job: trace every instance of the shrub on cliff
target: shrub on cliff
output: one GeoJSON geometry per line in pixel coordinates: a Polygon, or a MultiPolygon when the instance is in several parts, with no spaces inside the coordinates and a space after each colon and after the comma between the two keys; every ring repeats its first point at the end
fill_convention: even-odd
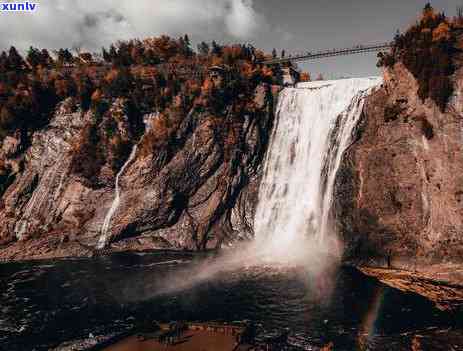
{"type": "Polygon", "coordinates": [[[47,124],[51,113],[58,100],[54,87],[54,81],[50,80],[43,80],[37,76],[31,76],[27,81],[23,81],[20,74],[16,75],[12,71],[8,76],[10,80],[0,81],[2,87],[0,95],[0,141],[5,136],[19,129],[24,137],[25,142],[29,141],[29,131],[33,131],[47,124]]]}
{"type": "Polygon", "coordinates": [[[87,180],[93,186],[97,186],[99,170],[107,163],[116,171],[128,156],[128,151],[139,139],[143,132],[142,115],[149,113],[159,113],[158,117],[140,145],[141,154],[159,153],[161,149],[167,161],[184,142],[176,138],[178,128],[190,111],[207,114],[216,121],[213,125],[215,134],[223,145],[226,158],[230,159],[234,148],[240,141],[237,124],[241,123],[245,115],[251,118],[257,118],[265,107],[254,104],[255,89],[260,83],[278,84],[281,74],[280,66],[267,67],[259,63],[269,56],[249,45],[221,45],[216,42],[201,45],[201,50],[196,53],[192,50],[187,36],[176,39],[162,36],[143,40],[121,41],[103,50],[104,61],[97,62],[94,55],[87,55],[84,60],[74,57],[66,48],[55,51],[55,59],[51,58],[47,51],[31,48],[25,61],[14,48],[0,54],[0,143],[4,136],[18,131],[23,135],[32,136],[33,132],[47,124],[52,115],[57,102],[70,96],[74,97],[82,113],[91,110],[94,118],[84,129],[75,143],[72,172],[87,180]],[[109,110],[116,99],[124,99],[130,138],[118,136],[117,124],[109,110]]]}
{"type": "Polygon", "coordinates": [[[455,48],[456,39],[454,31],[454,22],[450,21],[443,13],[437,13],[428,3],[423,10],[420,20],[403,34],[398,33],[395,37],[391,54],[379,54],[380,60],[379,65],[391,67],[398,61],[402,62],[418,81],[419,85],[418,95],[423,100],[429,97],[434,100],[441,110],[444,111],[449,99],[453,92],[451,77],[455,70],[453,62],[453,57],[457,51],[455,48]]]}
{"type": "Polygon", "coordinates": [[[92,123],[86,125],[81,132],[79,139],[75,143],[72,151],[71,172],[79,176],[86,181],[87,185],[93,188],[98,187],[98,179],[97,177],[101,168],[104,164],[105,160],[100,143],[100,137],[96,123],[92,123]]]}

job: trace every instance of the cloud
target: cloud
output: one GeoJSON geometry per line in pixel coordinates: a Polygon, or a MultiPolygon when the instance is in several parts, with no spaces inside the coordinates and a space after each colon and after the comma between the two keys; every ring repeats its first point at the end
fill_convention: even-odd
{"type": "Polygon", "coordinates": [[[41,0],[35,13],[0,13],[0,50],[14,45],[21,49],[25,49],[31,46],[52,48],[67,47],[80,47],[90,50],[96,50],[120,39],[140,38],[164,34],[178,36],[188,33],[196,40],[243,41],[252,41],[270,28],[262,14],[257,11],[252,0],[100,0],[96,1],[80,0],[41,0]]]}
{"type": "Polygon", "coordinates": [[[257,13],[253,8],[253,4],[252,1],[246,0],[232,0],[229,10],[226,14],[225,19],[225,23],[230,34],[238,38],[248,38],[250,33],[254,33],[258,32],[261,26],[266,24],[262,16],[257,13]]]}

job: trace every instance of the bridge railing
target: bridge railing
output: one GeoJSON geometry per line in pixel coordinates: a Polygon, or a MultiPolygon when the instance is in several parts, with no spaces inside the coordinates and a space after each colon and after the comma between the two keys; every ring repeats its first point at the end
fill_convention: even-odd
{"type": "Polygon", "coordinates": [[[294,56],[290,56],[282,58],[276,58],[269,60],[265,60],[261,62],[264,64],[274,64],[290,62],[297,62],[313,60],[321,58],[337,56],[356,54],[368,52],[373,52],[391,48],[392,44],[390,43],[378,43],[380,44],[364,45],[359,45],[349,48],[337,49],[333,49],[321,51],[318,51],[314,53],[309,52],[305,54],[299,54],[294,56]]]}

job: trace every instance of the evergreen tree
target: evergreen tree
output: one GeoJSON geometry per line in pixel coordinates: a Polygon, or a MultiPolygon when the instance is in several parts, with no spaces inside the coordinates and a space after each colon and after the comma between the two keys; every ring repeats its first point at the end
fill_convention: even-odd
{"type": "Polygon", "coordinates": [[[36,68],[40,63],[41,65],[41,54],[39,50],[38,49],[31,46],[28,51],[27,53],[26,60],[29,64],[31,67],[36,68]]]}
{"type": "Polygon", "coordinates": [[[59,49],[57,53],[57,55],[59,63],[63,64],[64,63],[72,63],[74,58],[71,52],[67,49],[59,49]]]}
{"type": "Polygon", "coordinates": [[[9,68],[12,70],[17,70],[19,71],[23,69],[25,64],[24,60],[22,58],[19,54],[14,46],[11,46],[9,52],[8,56],[8,60],[9,68]]]}
{"type": "Polygon", "coordinates": [[[48,67],[53,64],[53,59],[49,53],[47,49],[42,49],[40,53],[41,55],[41,64],[46,67],[48,67]]]}
{"type": "Polygon", "coordinates": [[[105,62],[110,63],[111,61],[111,56],[107,50],[103,47],[102,49],[102,53],[103,59],[105,62]]]}
{"type": "Polygon", "coordinates": [[[0,73],[5,72],[9,70],[8,57],[7,53],[5,51],[2,51],[1,55],[0,53],[0,73]]]}
{"type": "Polygon", "coordinates": [[[219,56],[220,56],[222,52],[222,48],[216,43],[218,42],[212,41],[212,54],[219,56]]]}
{"type": "Polygon", "coordinates": [[[423,13],[426,13],[434,11],[434,10],[430,3],[429,2],[427,3],[426,4],[423,10],[423,13]]]}
{"type": "Polygon", "coordinates": [[[190,40],[188,34],[185,34],[184,37],[184,41],[187,46],[190,46],[191,45],[190,40]]]}
{"type": "Polygon", "coordinates": [[[207,55],[209,54],[210,48],[208,44],[205,42],[203,41],[197,45],[199,54],[203,55],[207,55]]]}

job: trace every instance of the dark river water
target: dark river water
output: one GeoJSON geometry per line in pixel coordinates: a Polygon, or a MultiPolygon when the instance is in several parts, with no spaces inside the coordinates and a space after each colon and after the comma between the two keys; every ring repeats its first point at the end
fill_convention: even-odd
{"type": "MultiPolygon", "coordinates": [[[[13,263],[0,264],[1,313],[0,318],[0,350],[47,350],[65,341],[86,337],[90,334],[99,335],[127,330],[144,321],[159,320],[223,321],[228,322],[250,320],[260,324],[262,333],[277,332],[287,327],[291,329],[291,342],[304,346],[308,351],[333,341],[336,350],[411,350],[416,337],[438,340],[432,336],[458,332],[456,317],[436,311],[426,300],[413,295],[405,294],[381,285],[351,269],[343,268],[333,274],[330,292],[315,293],[314,284],[303,268],[283,269],[260,267],[226,270],[198,282],[185,284],[185,280],[196,277],[197,272],[185,273],[204,262],[205,258],[197,255],[164,253],[143,254],[119,254],[102,258],[13,263]]],[[[440,340],[435,350],[458,350],[463,349],[458,343],[440,348],[443,344],[440,340]]]]}

